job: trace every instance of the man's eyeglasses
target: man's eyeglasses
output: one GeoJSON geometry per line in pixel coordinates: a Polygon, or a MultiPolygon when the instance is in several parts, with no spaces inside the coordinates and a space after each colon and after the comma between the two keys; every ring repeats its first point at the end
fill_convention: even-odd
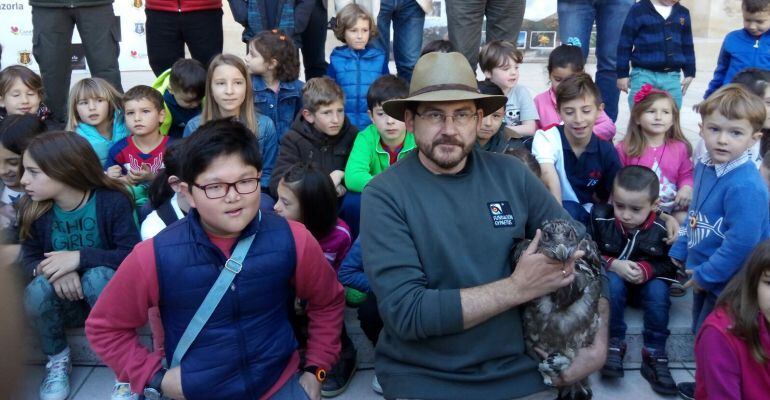
{"type": "Polygon", "coordinates": [[[438,111],[426,111],[428,112],[421,113],[415,112],[415,115],[434,125],[441,125],[445,124],[447,119],[451,118],[456,125],[462,126],[467,125],[478,118],[478,114],[470,111],[460,111],[450,116],[438,111]]]}
{"type": "Polygon", "coordinates": [[[240,194],[249,194],[255,192],[259,187],[259,178],[248,178],[233,182],[222,182],[200,185],[193,183],[194,186],[204,191],[207,198],[212,199],[218,199],[226,196],[232,186],[234,187],[236,192],[240,194]]]}

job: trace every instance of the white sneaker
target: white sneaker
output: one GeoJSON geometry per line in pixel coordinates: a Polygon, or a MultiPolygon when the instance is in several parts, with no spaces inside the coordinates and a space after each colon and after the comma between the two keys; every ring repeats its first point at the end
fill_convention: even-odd
{"type": "Polygon", "coordinates": [[[39,392],[39,396],[41,400],[65,400],[68,396],[70,392],[70,386],[69,377],[71,370],[71,363],[68,348],[65,355],[49,356],[49,360],[46,366],[47,374],[40,387],[39,392]]]}
{"type": "Polygon", "coordinates": [[[379,383],[378,379],[376,375],[374,375],[374,376],[371,383],[371,387],[374,392],[380,395],[384,394],[383,393],[383,391],[379,383]]]}
{"type": "Polygon", "coordinates": [[[113,400],[139,400],[139,395],[131,392],[129,383],[122,382],[116,381],[112,391],[110,399],[113,400]]]}

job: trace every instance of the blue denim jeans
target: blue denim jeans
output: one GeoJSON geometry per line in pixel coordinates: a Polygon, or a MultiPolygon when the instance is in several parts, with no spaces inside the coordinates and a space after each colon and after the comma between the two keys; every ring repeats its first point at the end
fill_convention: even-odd
{"type": "Polygon", "coordinates": [[[64,350],[67,346],[65,329],[82,326],[87,318],[90,308],[94,305],[102,291],[114,274],[116,270],[106,267],[93,267],[83,271],[81,275],[81,286],[85,300],[72,302],[58,297],[53,286],[43,275],[39,275],[30,282],[25,289],[24,298],[25,309],[32,328],[39,335],[42,351],[47,355],[57,354],[64,350]]]}
{"type": "Polygon", "coordinates": [[[591,225],[591,216],[581,204],[577,202],[573,201],[569,201],[565,200],[562,203],[563,208],[569,213],[571,217],[582,224],[587,227],[591,225]]]}
{"type": "Polygon", "coordinates": [[[353,242],[358,237],[360,221],[361,199],[361,193],[351,192],[347,192],[343,198],[337,200],[341,202],[340,203],[338,215],[341,219],[345,221],[350,229],[353,242]]]}
{"type": "Polygon", "coordinates": [[[390,29],[392,21],[394,34],[393,43],[393,50],[398,76],[410,82],[414,66],[419,58],[422,47],[425,13],[419,5],[416,0],[381,0],[380,9],[377,19],[377,24],[379,35],[372,45],[383,50],[386,54],[390,54],[390,29]]]}
{"type": "Polygon", "coordinates": [[[307,394],[302,387],[299,382],[299,378],[303,372],[298,372],[286,381],[284,385],[275,393],[270,397],[270,400],[304,400],[309,399],[307,394]]]}
{"type": "Polygon", "coordinates": [[[705,291],[697,292],[693,291],[693,310],[692,314],[693,318],[692,332],[697,335],[698,331],[708,315],[713,311],[717,298],[714,294],[705,291]]]}
{"type": "Polygon", "coordinates": [[[624,310],[628,303],[640,305],[644,312],[644,322],[643,337],[645,347],[659,351],[665,352],[667,339],[670,333],[667,328],[669,320],[669,311],[671,304],[668,284],[660,279],[652,279],[641,285],[630,284],[625,281],[617,274],[613,272],[606,272],[610,285],[610,337],[624,340],[627,326],[624,320],[624,310]]]}
{"type": "Polygon", "coordinates": [[[641,88],[645,84],[649,84],[658,89],[667,91],[675,100],[677,107],[681,109],[682,98],[681,83],[681,71],[658,72],[637,67],[632,69],[630,74],[628,98],[629,104],[629,109],[633,109],[634,100],[634,96],[641,88]]]}
{"type": "Polygon", "coordinates": [[[557,7],[559,26],[559,34],[562,42],[566,42],[569,37],[576,37],[581,40],[584,57],[588,56],[590,35],[595,20],[597,28],[596,46],[597,70],[595,79],[601,93],[605,107],[604,111],[615,122],[618,112],[619,91],[617,87],[616,57],[619,38],[627,13],[636,0],[558,0],[557,7]]]}

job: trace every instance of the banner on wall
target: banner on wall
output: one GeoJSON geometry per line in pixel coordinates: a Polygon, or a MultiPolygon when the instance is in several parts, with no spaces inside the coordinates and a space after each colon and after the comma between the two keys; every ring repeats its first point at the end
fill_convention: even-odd
{"type": "MultiPolygon", "coordinates": [[[[32,7],[24,0],[0,0],[0,45],[2,45],[2,55],[0,62],[3,67],[15,64],[22,64],[38,72],[39,68],[32,53],[33,30],[31,13],[32,7]]],[[[147,57],[145,30],[144,0],[116,1],[113,6],[121,28],[119,64],[121,71],[138,71],[150,69],[147,57]]],[[[72,59],[73,71],[82,70],[87,70],[87,61],[85,57],[85,49],[75,27],[72,39],[72,59]]]]}

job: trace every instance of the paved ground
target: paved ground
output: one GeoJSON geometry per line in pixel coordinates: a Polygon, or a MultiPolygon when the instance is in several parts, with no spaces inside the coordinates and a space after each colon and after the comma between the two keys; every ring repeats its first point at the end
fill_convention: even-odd
{"type": "MultiPolygon", "coordinates": [[[[594,389],[594,399],[617,399],[627,395],[639,400],[664,398],[651,391],[647,383],[638,372],[638,365],[626,364],[631,368],[624,379],[613,382],[603,381],[595,374],[591,379],[594,389]]],[[[72,376],[72,399],[82,400],[103,399],[108,397],[114,381],[114,374],[106,367],[81,366],[74,368],[72,376]]],[[[692,106],[700,100],[706,88],[712,71],[698,71],[699,78],[694,81],[684,99],[684,104],[681,116],[681,125],[687,137],[693,142],[697,139],[700,117],[692,111],[692,106]]],[[[370,389],[374,366],[370,362],[361,364],[348,390],[337,398],[342,399],[376,399],[381,398],[370,389]]],[[[520,82],[535,95],[547,89],[547,76],[545,64],[533,63],[526,63],[521,66],[521,75],[520,82]]],[[[38,386],[44,374],[44,367],[40,365],[29,366],[18,399],[35,399],[38,386]]],[[[137,84],[150,84],[154,76],[149,72],[123,72],[123,87],[127,89],[137,84]]],[[[694,363],[672,363],[673,377],[679,382],[693,379],[694,363]]],[[[628,102],[623,94],[620,100],[620,112],[616,140],[620,139],[625,131],[628,121],[628,102]]],[[[363,359],[371,359],[371,349],[360,349],[368,353],[363,359]]],[[[593,74],[596,65],[587,65],[588,72],[593,74]]],[[[543,393],[543,399],[553,398],[553,393],[543,393]]],[[[686,326],[689,322],[679,320],[678,324],[686,326]]],[[[391,70],[395,72],[395,67],[391,61],[391,70]]],[[[82,77],[75,75],[72,82],[82,77]]],[[[484,77],[480,73],[479,80],[484,77]]]]}

